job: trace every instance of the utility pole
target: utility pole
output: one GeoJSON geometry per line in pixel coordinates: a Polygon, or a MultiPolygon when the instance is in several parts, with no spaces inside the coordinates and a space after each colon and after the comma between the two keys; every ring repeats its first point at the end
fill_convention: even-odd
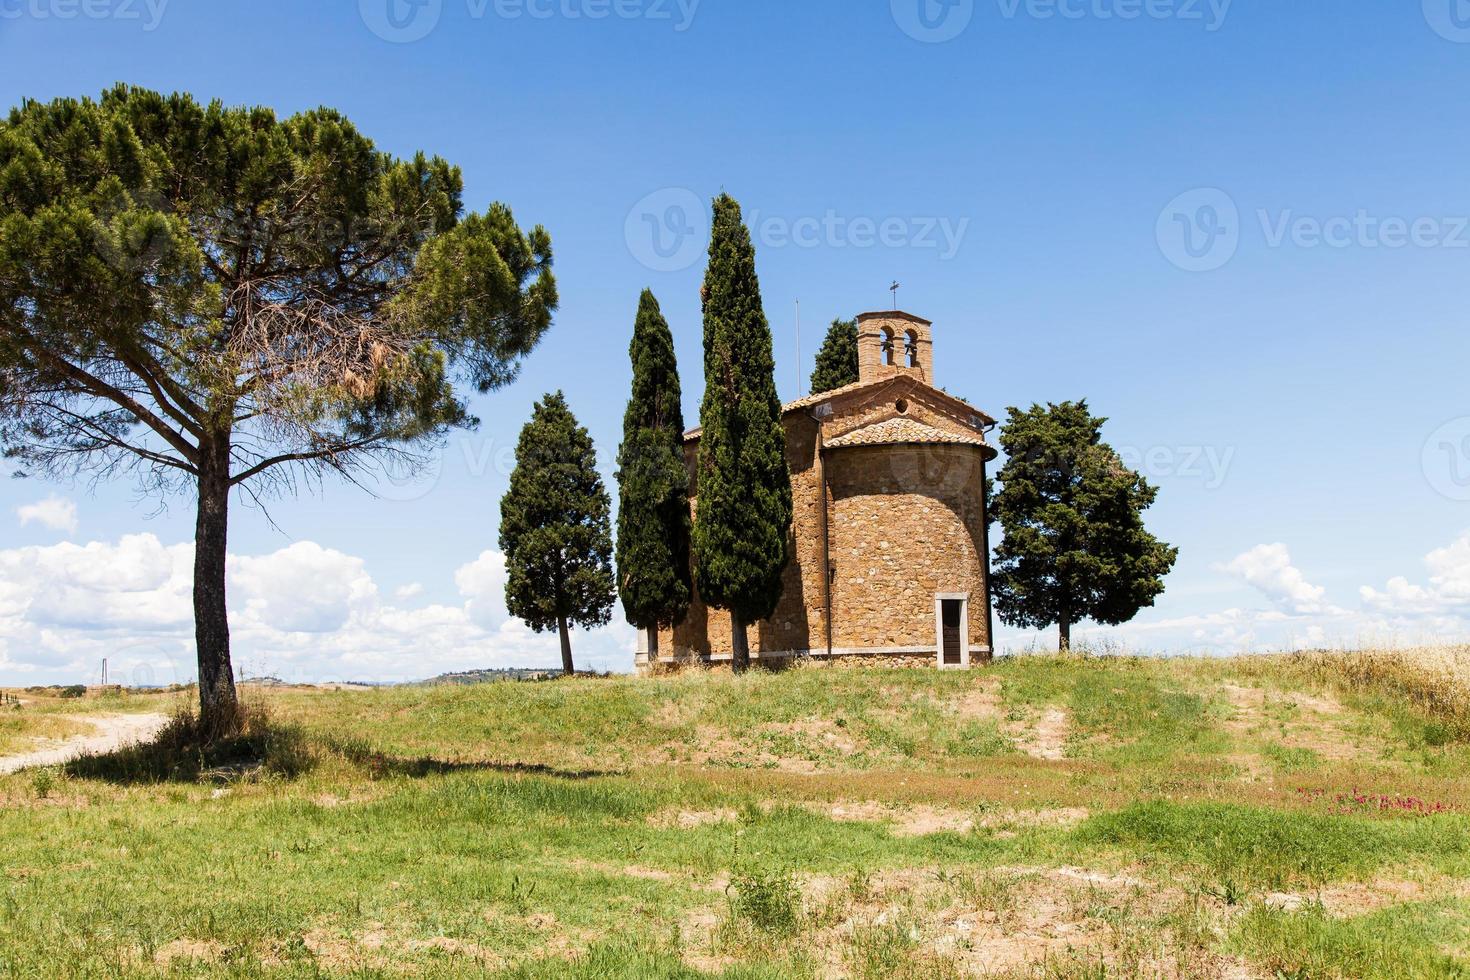
{"type": "Polygon", "coordinates": [[[108,663],[107,658],[103,658],[102,661],[101,684],[105,688],[107,685],[107,669],[108,663]]]}

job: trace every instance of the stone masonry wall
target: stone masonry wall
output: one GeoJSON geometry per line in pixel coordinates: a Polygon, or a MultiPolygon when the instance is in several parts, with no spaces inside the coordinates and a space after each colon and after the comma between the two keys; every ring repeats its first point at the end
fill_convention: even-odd
{"type": "MultiPolygon", "coordinates": [[[[973,445],[880,445],[827,450],[824,461],[817,458],[818,430],[827,439],[901,414],[942,430],[974,436],[925,386],[899,378],[894,385],[834,400],[832,413],[819,422],[806,412],[790,412],[785,419],[793,493],[792,559],[785,572],[783,596],[773,617],[749,627],[748,638],[753,657],[809,652],[825,661],[827,643],[823,589],[822,528],[823,468],[831,534],[833,634],[834,663],[935,663],[935,593],[969,594],[969,638],[972,663],[983,662],[989,643],[986,622],[982,461],[985,450],[973,445]]],[[[659,635],[659,656],[695,662],[727,657],[731,649],[729,613],[704,606],[697,596],[684,623],[659,635]]],[[[697,510],[697,440],[685,446],[697,510]]]]}
{"type": "Polygon", "coordinates": [[[936,647],[935,598],[940,592],[969,595],[969,641],[973,660],[980,660],[988,643],[984,598],[981,450],[975,447],[935,445],[854,447],[833,453],[827,470],[832,499],[831,561],[834,567],[833,614],[835,647],[936,647]]]}

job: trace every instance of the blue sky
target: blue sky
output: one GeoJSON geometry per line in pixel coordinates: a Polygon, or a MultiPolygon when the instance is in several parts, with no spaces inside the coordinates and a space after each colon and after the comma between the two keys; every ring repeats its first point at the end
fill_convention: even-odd
{"type": "MultiPolygon", "coordinates": [[[[629,376],[626,349],[640,289],[654,288],[677,336],[689,422],[697,418],[701,209],[724,188],[751,217],[783,397],[795,397],[827,320],[888,305],[888,283],[901,281],[900,306],[934,320],[937,381],[998,417],[1011,405],[1083,397],[1110,420],[1105,434],[1162,489],[1149,524],[1182,552],[1164,598],[1129,627],[1090,634],[1135,649],[1208,651],[1462,635],[1470,608],[1470,434],[1464,301],[1470,234],[1463,96],[1470,82],[1470,5],[1454,0],[1384,5],[1301,0],[422,0],[341,0],[325,3],[224,0],[0,0],[0,102],[96,94],[115,80],[292,112],[324,103],[341,109],[386,151],[436,153],[463,167],[471,209],[499,200],[552,233],[562,302],[554,327],[512,388],[475,401],[482,428],[449,441],[428,483],[384,486],[380,499],[338,482],[262,513],[236,508],[231,543],[237,651],[248,667],[306,679],[415,677],[447,668],[556,663],[555,638],[527,635],[499,606],[496,528],[509,448],[537,396],[561,387],[600,447],[609,483],[629,376]],[[804,327],[799,371],[793,313],[800,300],[804,327]]],[[[75,486],[4,480],[0,497],[0,684],[81,677],[105,654],[141,680],[188,677],[187,568],[192,502],[142,500],[131,485],[75,486]]],[[[608,670],[631,665],[631,631],[617,626],[576,640],[581,661],[608,670]]],[[[1008,648],[1049,640],[1004,629],[1008,648]]]]}

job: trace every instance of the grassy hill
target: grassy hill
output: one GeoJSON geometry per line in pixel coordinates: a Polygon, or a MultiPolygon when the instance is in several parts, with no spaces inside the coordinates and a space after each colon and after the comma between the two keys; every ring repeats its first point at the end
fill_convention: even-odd
{"type": "MultiPolygon", "coordinates": [[[[255,690],[269,714],[242,743],[208,756],[161,747],[0,779],[0,975],[676,977],[1470,977],[1470,650],[1432,651],[1203,660],[1017,658],[970,673],[809,669],[737,679],[715,674],[347,691],[255,690]]],[[[128,697],[130,710],[159,710],[178,694],[128,697]]]]}

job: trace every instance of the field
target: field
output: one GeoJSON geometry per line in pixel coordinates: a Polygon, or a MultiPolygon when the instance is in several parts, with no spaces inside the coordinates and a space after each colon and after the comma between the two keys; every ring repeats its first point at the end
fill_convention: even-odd
{"type": "MultiPolygon", "coordinates": [[[[1470,977],[1470,650],[1443,650],[1201,660],[1024,657],[967,673],[808,669],[739,678],[716,674],[353,691],[251,690],[257,710],[246,738],[206,753],[166,736],[158,746],[0,778],[0,976],[426,976],[738,978],[1470,977]]],[[[10,712],[7,747],[84,712],[173,711],[187,694],[116,697],[10,712]]]]}

